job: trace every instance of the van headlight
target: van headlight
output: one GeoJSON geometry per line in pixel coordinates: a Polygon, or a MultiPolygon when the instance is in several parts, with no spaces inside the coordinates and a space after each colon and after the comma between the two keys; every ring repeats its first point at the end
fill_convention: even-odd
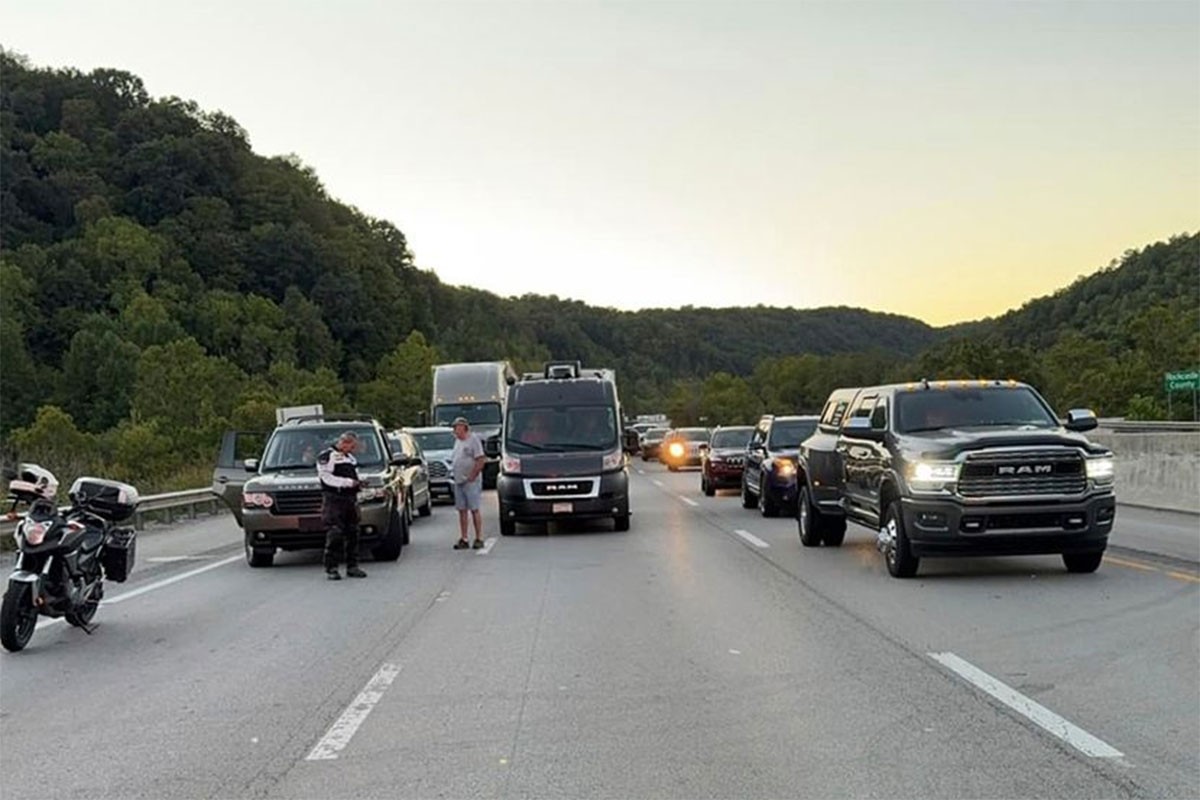
{"type": "Polygon", "coordinates": [[[519,474],[521,471],[521,462],[519,458],[514,456],[504,456],[501,466],[502,473],[511,474],[519,474]]]}
{"type": "Polygon", "coordinates": [[[1099,485],[1110,484],[1114,482],[1115,468],[1115,461],[1114,457],[1110,455],[1086,459],[1086,477],[1099,485]]]}
{"type": "Polygon", "coordinates": [[[605,454],[603,458],[602,465],[602,470],[614,470],[623,466],[625,462],[625,454],[620,450],[605,454]]]}
{"type": "Polygon", "coordinates": [[[956,462],[918,461],[911,466],[909,472],[909,484],[914,491],[937,492],[953,489],[959,476],[960,464],[956,462]]]}

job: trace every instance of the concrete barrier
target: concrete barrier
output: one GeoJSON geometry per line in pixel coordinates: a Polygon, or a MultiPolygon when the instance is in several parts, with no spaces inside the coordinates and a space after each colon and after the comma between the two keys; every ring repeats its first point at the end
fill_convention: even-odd
{"type": "Polygon", "coordinates": [[[1090,440],[1111,448],[1116,456],[1117,501],[1138,505],[1200,514],[1200,431],[1147,432],[1095,431],[1087,434],[1090,440]]]}

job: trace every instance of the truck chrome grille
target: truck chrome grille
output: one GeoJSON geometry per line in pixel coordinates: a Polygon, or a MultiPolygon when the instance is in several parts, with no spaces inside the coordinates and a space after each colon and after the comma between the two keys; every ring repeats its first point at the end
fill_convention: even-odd
{"type": "Polygon", "coordinates": [[[970,455],[962,466],[958,483],[958,493],[964,497],[1030,496],[1037,495],[1079,495],[1086,490],[1087,482],[1083,458],[1078,452],[1062,450],[1032,450],[1028,451],[983,452],[970,455]]]}
{"type": "Polygon", "coordinates": [[[442,462],[434,461],[429,463],[427,469],[429,477],[438,479],[448,477],[449,473],[448,467],[442,462]]]}

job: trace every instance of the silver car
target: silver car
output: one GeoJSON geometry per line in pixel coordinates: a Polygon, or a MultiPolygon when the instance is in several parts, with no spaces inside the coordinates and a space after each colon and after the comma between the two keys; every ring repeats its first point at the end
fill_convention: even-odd
{"type": "Polygon", "coordinates": [[[453,482],[451,470],[451,458],[455,440],[453,429],[449,427],[437,426],[433,427],[415,427],[401,429],[411,435],[423,453],[429,481],[430,495],[435,498],[445,498],[453,502],[453,482]]]}

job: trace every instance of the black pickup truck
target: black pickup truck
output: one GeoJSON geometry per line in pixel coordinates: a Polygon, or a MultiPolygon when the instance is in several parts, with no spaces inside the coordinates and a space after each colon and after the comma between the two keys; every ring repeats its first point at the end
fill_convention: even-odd
{"type": "Polygon", "coordinates": [[[1015,381],[970,381],[923,382],[834,391],[825,405],[817,432],[802,443],[798,464],[797,520],[801,542],[804,546],[841,545],[847,519],[877,531],[877,544],[893,577],[914,576],[921,557],[1060,554],[1070,572],[1093,572],[1099,567],[1115,517],[1112,452],[1088,441],[1082,434],[1098,425],[1093,412],[1073,409],[1062,424],[1044,399],[1030,386],[1015,381]]]}

